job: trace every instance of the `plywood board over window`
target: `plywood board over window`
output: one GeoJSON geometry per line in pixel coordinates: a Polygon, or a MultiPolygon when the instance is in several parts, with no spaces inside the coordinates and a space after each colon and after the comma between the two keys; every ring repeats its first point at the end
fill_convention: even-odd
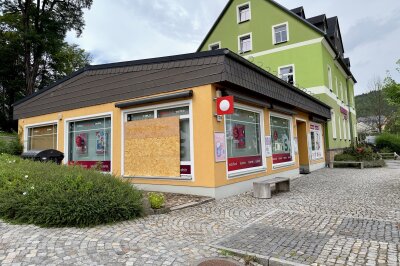
{"type": "Polygon", "coordinates": [[[125,136],[124,143],[125,147],[124,158],[124,175],[134,177],[180,177],[180,136],[179,117],[169,117],[163,118],[135,121],[125,123],[125,136]]]}

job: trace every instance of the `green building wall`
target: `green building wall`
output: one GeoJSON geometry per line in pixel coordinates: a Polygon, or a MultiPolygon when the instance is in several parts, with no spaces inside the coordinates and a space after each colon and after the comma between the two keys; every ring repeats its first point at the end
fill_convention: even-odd
{"type": "Polygon", "coordinates": [[[239,53],[239,36],[250,33],[252,34],[252,50],[241,55],[253,63],[273,74],[278,76],[278,68],[283,66],[294,65],[294,85],[300,89],[303,89],[328,105],[334,110],[337,134],[334,139],[332,121],[328,123],[327,142],[328,149],[338,149],[349,147],[356,134],[353,129],[356,122],[354,106],[354,85],[352,80],[346,80],[346,76],[342,73],[326,45],[323,45],[324,35],[267,0],[235,0],[230,6],[199,50],[204,51],[209,49],[209,45],[219,42],[222,48],[226,48],[239,53]],[[277,45],[273,44],[273,26],[288,22],[289,41],[277,45]],[[352,136],[344,139],[344,126],[339,126],[339,120],[343,118],[340,109],[340,105],[348,109],[352,136]],[[241,23],[237,23],[237,6],[250,2],[251,12],[251,20],[241,23]],[[325,93],[329,90],[328,65],[332,68],[332,92],[325,93]],[[341,82],[344,96],[339,92],[341,82]],[[338,81],[336,87],[336,77],[338,81]],[[341,140],[339,130],[341,131],[341,140]]]}

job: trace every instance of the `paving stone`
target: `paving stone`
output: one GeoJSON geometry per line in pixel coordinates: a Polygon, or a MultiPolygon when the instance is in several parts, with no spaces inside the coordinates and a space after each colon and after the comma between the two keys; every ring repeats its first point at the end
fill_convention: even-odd
{"type": "Polygon", "coordinates": [[[386,168],[382,169],[325,169],[291,181],[292,192],[275,194],[270,200],[253,199],[251,192],[162,215],[157,215],[116,224],[83,229],[71,228],[59,228],[46,229],[28,225],[12,225],[0,221],[0,265],[143,265],[189,265],[203,258],[216,257],[224,257],[211,245],[232,238],[227,244],[232,245],[242,243],[244,248],[258,252],[270,250],[279,257],[303,264],[342,265],[399,265],[400,241],[400,199],[399,195],[400,177],[398,169],[386,168]],[[239,238],[242,231],[245,237],[239,238]],[[271,243],[267,243],[266,239],[271,239],[271,243]]]}

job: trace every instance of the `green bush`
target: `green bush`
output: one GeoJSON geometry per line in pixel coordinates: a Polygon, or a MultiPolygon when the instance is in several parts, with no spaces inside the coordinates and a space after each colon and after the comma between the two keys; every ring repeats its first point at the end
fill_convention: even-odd
{"type": "Polygon", "coordinates": [[[364,163],[364,167],[367,168],[373,168],[384,167],[386,164],[384,160],[377,160],[375,161],[365,161],[364,163]]]}
{"type": "Polygon", "coordinates": [[[60,166],[53,163],[40,163],[22,159],[18,157],[2,154],[0,158],[0,218],[13,222],[22,223],[28,223],[48,227],[58,227],[69,226],[78,227],[91,226],[127,220],[140,216],[142,212],[142,193],[129,184],[111,175],[102,173],[92,170],[88,170],[78,166],[60,166]]]}
{"type": "Polygon", "coordinates": [[[345,149],[343,153],[343,154],[350,155],[354,158],[351,160],[360,161],[372,161],[377,160],[380,158],[378,154],[374,153],[371,147],[361,146],[357,146],[359,147],[350,147],[345,149]]]}
{"type": "Polygon", "coordinates": [[[337,154],[339,155],[335,155],[335,161],[355,161],[358,159],[354,156],[349,154],[337,154]]]}
{"type": "Polygon", "coordinates": [[[391,151],[391,152],[395,152],[398,154],[400,154],[400,137],[396,135],[390,134],[385,133],[377,137],[376,141],[376,145],[378,149],[387,149],[391,151]]]}
{"type": "Polygon", "coordinates": [[[16,136],[15,139],[1,138],[0,136],[0,154],[3,153],[5,153],[13,155],[19,155],[22,153],[23,149],[23,147],[21,143],[16,136]]]}
{"type": "Polygon", "coordinates": [[[150,204],[153,209],[159,209],[163,207],[165,202],[165,198],[163,194],[161,193],[150,192],[148,195],[148,197],[150,204]]]}

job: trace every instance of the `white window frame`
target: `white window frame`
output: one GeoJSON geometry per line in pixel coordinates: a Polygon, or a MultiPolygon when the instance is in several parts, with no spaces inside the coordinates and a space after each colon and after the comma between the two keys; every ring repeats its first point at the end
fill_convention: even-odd
{"type": "Polygon", "coordinates": [[[278,67],[278,74],[280,79],[282,79],[282,76],[280,72],[281,72],[281,69],[289,67],[292,67],[293,71],[292,73],[293,77],[293,85],[294,87],[296,83],[295,70],[295,65],[293,64],[289,64],[291,65],[287,65],[278,67]]]}
{"type": "Polygon", "coordinates": [[[218,45],[219,48],[217,49],[221,49],[221,41],[213,43],[212,43],[208,45],[208,49],[211,50],[212,50],[211,47],[214,46],[218,45]]]}
{"type": "MultiPolygon", "coordinates": [[[[311,132],[319,132],[319,136],[320,140],[319,140],[321,145],[320,146],[320,150],[316,151],[318,150],[315,151],[311,149],[312,156],[312,160],[319,160],[323,158],[324,158],[324,150],[323,139],[322,135],[323,131],[322,129],[323,129],[322,125],[317,123],[310,123],[310,138],[311,136],[311,132]],[[317,126],[319,127],[319,131],[311,129],[311,125],[315,126],[313,127],[317,126]],[[317,152],[320,152],[320,156],[317,156],[317,152]]],[[[312,137],[311,140],[312,142],[312,137]]]]}
{"type": "Polygon", "coordinates": [[[338,99],[339,95],[339,90],[338,79],[336,75],[335,79],[336,85],[336,96],[338,99]]]}
{"type": "Polygon", "coordinates": [[[167,109],[182,107],[189,107],[189,115],[181,115],[179,119],[189,119],[190,133],[190,154],[191,162],[181,161],[180,162],[181,165],[189,165],[191,168],[191,175],[182,175],[179,177],[136,177],[134,178],[149,179],[160,179],[182,181],[190,181],[195,182],[194,153],[194,149],[193,126],[193,119],[192,104],[192,100],[187,100],[185,101],[178,101],[169,103],[161,104],[149,105],[149,106],[127,109],[121,112],[121,172],[121,176],[125,177],[124,174],[124,161],[125,145],[124,147],[123,142],[125,135],[125,130],[124,123],[127,122],[127,116],[130,114],[140,113],[154,111],[154,116],[153,120],[157,118],[157,111],[167,109]]]}
{"type": "Polygon", "coordinates": [[[345,117],[344,119],[344,115],[342,119],[343,121],[343,126],[344,140],[347,140],[347,123],[345,117]]]}
{"type": "Polygon", "coordinates": [[[342,140],[342,121],[341,114],[339,114],[339,132],[340,140],[342,140]]]}
{"type": "Polygon", "coordinates": [[[107,112],[103,113],[100,113],[91,115],[75,117],[64,119],[64,155],[63,164],[68,164],[69,158],[69,124],[73,122],[78,122],[96,119],[105,118],[110,117],[110,122],[111,126],[110,133],[111,131],[110,142],[110,160],[111,168],[109,173],[110,173],[114,172],[112,170],[114,166],[113,161],[113,133],[114,135],[113,128],[113,112],[107,112]]]}
{"type": "Polygon", "coordinates": [[[57,151],[59,147],[59,136],[58,138],[59,130],[59,121],[57,120],[51,120],[53,121],[49,121],[38,123],[24,125],[23,134],[23,151],[26,152],[28,151],[28,137],[29,129],[33,129],[34,128],[48,126],[53,125],[57,125],[56,144],[57,148],[56,146],[57,151]]]}
{"type": "Polygon", "coordinates": [[[332,135],[333,139],[336,139],[337,138],[336,117],[335,111],[332,108],[331,110],[331,117],[332,131],[332,135]]]}
{"type": "Polygon", "coordinates": [[[284,22],[284,23],[277,24],[272,26],[272,35],[273,45],[276,45],[284,43],[289,42],[290,38],[289,29],[289,24],[288,22],[284,22]],[[286,25],[284,26],[286,26],[287,38],[287,40],[286,41],[278,42],[276,40],[275,32],[275,28],[282,26],[286,25]]]}
{"type": "Polygon", "coordinates": [[[333,80],[332,73],[332,69],[330,65],[327,66],[328,72],[328,83],[329,89],[332,93],[333,89],[333,80]]]}
{"type": "Polygon", "coordinates": [[[241,35],[238,36],[238,48],[239,54],[242,54],[247,53],[253,50],[253,49],[252,32],[248,33],[241,35]],[[247,51],[242,51],[241,39],[244,37],[246,37],[249,36],[250,38],[250,49],[247,51]]]}
{"type": "Polygon", "coordinates": [[[344,102],[344,98],[343,85],[341,81],[340,83],[340,87],[341,97],[341,101],[344,102]]]}
{"type": "Polygon", "coordinates": [[[247,2],[236,6],[237,18],[237,22],[238,24],[246,22],[251,20],[251,3],[249,2],[247,2]],[[246,20],[241,21],[240,14],[240,8],[246,5],[247,5],[248,5],[249,13],[249,18],[246,20]]]}
{"type": "Polygon", "coordinates": [[[295,160],[294,142],[293,127],[293,117],[288,115],[284,115],[279,113],[274,112],[270,112],[269,117],[269,123],[271,135],[272,138],[271,124],[271,117],[274,117],[286,119],[290,121],[290,135],[291,153],[292,161],[288,162],[274,164],[273,161],[273,157],[272,160],[272,167],[273,169],[277,169],[281,168],[288,167],[295,165],[296,161],[295,160]]]}
{"type": "MultiPolygon", "coordinates": [[[[265,154],[265,132],[264,117],[264,113],[263,109],[247,106],[249,105],[240,104],[235,102],[234,108],[239,109],[246,111],[257,113],[259,114],[260,122],[260,145],[262,162],[262,166],[232,171],[228,171],[228,160],[229,158],[227,153],[226,162],[226,167],[227,179],[229,180],[251,174],[259,172],[263,172],[267,170],[265,154]]],[[[227,136],[226,118],[224,118],[224,126],[225,140],[227,144],[226,136],[227,136]]]]}

